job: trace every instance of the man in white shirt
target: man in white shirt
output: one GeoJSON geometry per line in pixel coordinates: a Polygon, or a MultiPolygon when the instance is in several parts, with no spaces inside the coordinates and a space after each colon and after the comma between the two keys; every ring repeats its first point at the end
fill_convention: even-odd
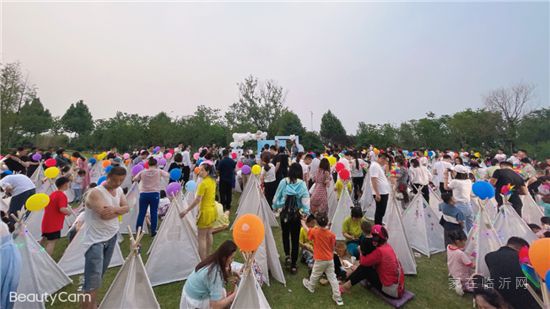
{"type": "Polygon", "coordinates": [[[379,153],[377,161],[372,161],[369,170],[369,174],[371,178],[371,186],[374,198],[376,202],[375,219],[375,224],[383,224],[383,218],[385,214],[387,206],[389,195],[391,188],[390,184],[386,176],[385,168],[388,163],[388,156],[384,153],[379,153]]]}
{"type": "Polygon", "coordinates": [[[15,174],[6,176],[0,180],[0,190],[10,195],[11,197],[8,214],[10,220],[8,226],[10,227],[10,231],[13,230],[15,224],[15,220],[11,217],[11,213],[17,216],[17,212],[21,210],[27,199],[34,194],[36,189],[35,185],[32,180],[23,174],[15,174]]]}
{"type": "Polygon", "coordinates": [[[184,150],[182,153],[182,160],[183,166],[182,170],[183,174],[183,180],[185,184],[189,179],[190,175],[190,171],[192,164],[190,157],[190,146],[188,145],[183,148],[184,150]]]}
{"type": "Polygon", "coordinates": [[[440,161],[437,161],[433,166],[432,170],[433,178],[433,182],[434,184],[439,186],[440,193],[444,193],[449,191],[445,190],[444,185],[445,174],[447,174],[451,171],[453,167],[451,163],[452,159],[450,155],[446,154],[445,154],[440,161]]]}

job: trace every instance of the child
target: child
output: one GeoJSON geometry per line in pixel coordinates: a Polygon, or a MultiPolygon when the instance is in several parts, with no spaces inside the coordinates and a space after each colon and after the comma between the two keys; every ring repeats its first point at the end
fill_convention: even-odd
{"type": "Polygon", "coordinates": [[[304,278],[303,283],[304,286],[309,292],[314,293],[316,285],[322,274],[325,273],[330,283],[332,290],[332,298],[338,306],[342,306],[344,304],[340,294],[338,282],[336,278],[334,267],[333,257],[336,241],[336,236],[328,228],[328,217],[324,214],[317,217],[316,219],[318,226],[311,229],[307,226],[305,220],[301,221],[303,227],[308,233],[308,237],[313,243],[313,247],[314,263],[310,279],[304,278]]]}
{"type": "Polygon", "coordinates": [[[342,225],[342,233],[346,240],[347,250],[349,253],[357,259],[359,259],[359,239],[362,233],[361,226],[362,219],[363,215],[361,207],[356,206],[351,209],[351,215],[347,217],[344,221],[342,225]]]}
{"type": "Polygon", "coordinates": [[[449,272],[455,284],[455,292],[460,296],[464,295],[464,291],[471,291],[471,285],[469,281],[474,269],[475,265],[467,254],[462,251],[466,243],[467,237],[462,230],[454,230],[448,234],[449,237],[452,243],[447,246],[447,263],[449,272]]]}
{"type": "MultiPolygon", "coordinates": [[[[302,248],[302,253],[301,258],[302,262],[306,264],[311,271],[314,263],[313,252],[313,242],[308,239],[308,235],[307,231],[303,228],[301,228],[299,238],[299,243],[301,250],[302,248]]],[[[306,219],[306,226],[311,229],[315,226],[315,216],[310,214],[306,219]]]]}
{"type": "Polygon", "coordinates": [[[347,250],[346,243],[342,241],[337,241],[335,251],[334,258],[334,262],[335,272],[338,280],[343,281],[347,278],[348,273],[350,273],[353,269],[353,261],[347,250]]]}
{"type": "Polygon", "coordinates": [[[161,190],[160,193],[160,198],[159,203],[158,214],[159,218],[163,218],[166,214],[170,205],[171,202],[169,198],[167,198],[166,192],[165,190],[161,190]]]}
{"type": "Polygon", "coordinates": [[[335,184],[335,190],[337,193],[338,200],[340,197],[343,189],[345,186],[350,194],[352,193],[352,183],[348,180],[342,181],[339,177],[335,184]]]}
{"type": "Polygon", "coordinates": [[[453,231],[460,230],[464,230],[464,222],[465,218],[463,214],[454,204],[454,200],[451,192],[444,192],[441,196],[443,203],[439,204],[439,208],[443,215],[440,220],[440,224],[444,227],[445,243],[446,246],[452,243],[449,238],[449,234],[453,231]]]}
{"type": "Polygon", "coordinates": [[[77,175],[73,181],[71,185],[71,189],[74,191],[75,195],[74,202],[80,202],[80,201],[82,197],[83,188],[82,187],[86,173],[86,171],[84,170],[78,170],[77,175]]]}
{"type": "Polygon", "coordinates": [[[531,223],[529,224],[528,225],[530,229],[531,229],[534,234],[538,235],[542,229],[541,228],[541,227],[536,224],[532,223],[531,223]]]}
{"type": "Polygon", "coordinates": [[[214,222],[212,226],[212,234],[215,234],[227,229],[229,226],[229,219],[230,211],[228,210],[224,211],[223,205],[221,203],[215,202],[217,213],[217,218],[214,222]]]}
{"type": "Polygon", "coordinates": [[[541,228],[539,232],[537,233],[536,234],[538,238],[541,238],[550,237],[550,217],[541,217],[541,228]]]}
{"type": "Polygon", "coordinates": [[[54,182],[58,190],[50,193],[50,201],[44,211],[44,215],[42,221],[42,239],[40,243],[46,250],[48,254],[52,255],[55,247],[56,242],[60,237],[64,222],[66,216],[72,213],[68,206],[68,199],[64,192],[64,191],[68,190],[70,181],[68,177],[60,177],[54,182]]]}
{"type": "Polygon", "coordinates": [[[362,235],[359,239],[359,247],[361,255],[365,256],[373,252],[376,248],[376,247],[373,242],[373,237],[371,232],[372,226],[368,221],[364,220],[361,224],[362,235]]]}

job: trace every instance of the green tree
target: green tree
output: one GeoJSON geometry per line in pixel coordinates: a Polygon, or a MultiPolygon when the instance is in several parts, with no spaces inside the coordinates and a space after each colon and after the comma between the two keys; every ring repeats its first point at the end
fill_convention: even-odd
{"type": "Polygon", "coordinates": [[[185,140],[181,140],[186,144],[197,145],[215,144],[222,145],[226,145],[228,137],[228,130],[223,124],[219,109],[211,108],[201,105],[199,105],[193,116],[186,120],[182,121],[181,131],[184,132],[185,140]]]}
{"type": "Polygon", "coordinates": [[[392,146],[397,144],[398,134],[398,130],[390,124],[375,125],[371,124],[367,124],[363,122],[360,122],[356,137],[356,141],[357,145],[362,146],[374,145],[378,147],[385,147],[392,146]]]}
{"type": "Polygon", "coordinates": [[[323,152],[324,150],[324,146],[322,142],[321,138],[318,133],[309,131],[307,131],[300,136],[300,144],[304,145],[304,149],[307,151],[316,151],[323,152]]]}
{"type": "Polygon", "coordinates": [[[306,131],[302,125],[300,118],[293,112],[287,110],[277,119],[271,124],[268,131],[269,135],[274,136],[287,136],[292,134],[297,135],[301,137],[305,134],[306,131]]]}
{"type": "Polygon", "coordinates": [[[19,127],[23,135],[29,135],[34,138],[35,136],[47,131],[52,127],[53,122],[51,114],[49,110],[44,108],[39,98],[35,98],[30,102],[25,103],[21,108],[20,112],[19,127]]]}
{"type": "Polygon", "coordinates": [[[164,112],[160,112],[160,113],[149,119],[148,128],[146,132],[146,142],[150,145],[166,145],[174,141],[172,140],[173,132],[173,128],[172,119],[164,112]]]}
{"type": "Polygon", "coordinates": [[[81,100],[73,104],[72,103],[61,119],[63,125],[63,129],[68,132],[76,133],[78,135],[84,135],[89,133],[94,129],[94,124],[92,116],[86,104],[81,100]]]}
{"type": "Polygon", "coordinates": [[[449,129],[453,140],[453,146],[457,148],[463,148],[467,149],[472,148],[478,149],[485,148],[495,148],[499,146],[501,139],[500,125],[502,121],[500,114],[482,109],[476,110],[467,109],[464,111],[458,112],[449,117],[448,122],[449,129]]]}
{"type": "Polygon", "coordinates": [[[518,127],[518,137],[515,143],[520,148],[526,149],[529,153],[529,155],[541,160],[550,157],[550,108],[543,108],[541,109],[535,110],[525,115],[520,123],[518,127]]]}
{"type": "Polygon", "coordinates": [[[419,119],[416,123],[415,128],[416,134],[419,143],[416,147],[426,147],[431,149],[440,148],[445,148],[450,145],[449,140],[449,134],[447,126],[445,121],[445,117],[440,118],[436,118],[432,112],[428,112],[427,117],[419,119]]]}
{"type": "Polygon", "coordinates": [[[321,123],[320,136],[326,141],[335,144],[345,144],[347,140],[346,132],[340,120],[329,110],[322,116],[321,123]]]}
{"type": "Polygon", "coordinates": [[[258,130],[267,131],[272,123],[281,116],[286,109],[284,105],[285,96],[283,88],[274,82],[269,80],[261,84],[255,76],[249,76],[242,82],[238,84],[240,95],[238,101],[230,106],[229,110],[225,115],[227,123],[233,132],[243,130],[252,132],[258,130]]]}

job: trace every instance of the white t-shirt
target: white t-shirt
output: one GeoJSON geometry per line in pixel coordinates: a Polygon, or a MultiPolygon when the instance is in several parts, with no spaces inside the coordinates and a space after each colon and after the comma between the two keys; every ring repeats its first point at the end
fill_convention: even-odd
{"type": "MultiPolygon", "coordinates": [[[[391,187],[384,170],[381,165],[377,162],[373,161],[370,166],[369,169],[369,174],[371,178],[375,178],[377,179],[378,189],[378,193],[382,195],[383,194],[389,194],[391,189],[391,187]]],[[[373,191],[373,196],[375,193],[374,186],[374,182],[371,181],[371,187],[373,191]]]]}
{"type": "Polygon", "coordinates": [[[310,178],[315,176],[316,175],[320,162],[320,160],[316,157],[315,159],[314,157],[309,167],[310,171],[310,178]]]}
{"type": "Polygon", "coordinates": [[[447,161],[442,160],[436,162],[433,167],[433,173],[434,171],[433,180],[434,184],[444,183],[444,177],[445,173],[448,173],[448,169],[452,169],[452,165],[451,163],[447,161]]]}
{"type": "Polygon", "coordinates": [[[305,179],[309,177],[309,165],[305,164],[304,160],[302,160],[298,163],[301,165],[303,174],[305,179]]]}
{"type": "MultiPolygon", "coordinates": [[[[119,229],[119,222],[117,217],[107,220],[103,220],[98,213],[90,208],[86,207],[84,216],[85,224],[85,235],[82,243],[84,247],[89,247],[94,244],[106,241],[110,239],[118,233],[119,229]]],[[[120,187],[116,189],[116,195],[112,196],[104,186],[100,185],[91,190],[97,190],[102,197],[103,201],[102,204],[106,207],[111,207],[118,208],[120,205],[120,201],[124,191],[120,187]]]]}
{"type": "Polygon", "coordinates": [[[356,168],[356,163],[355,159],[350,162],[351,170],[351,177],[362,177],[364,176],[364,172],[363,168],[365,165],[366,164],[365,161],[359,158],[359,159],[356,160],[359,161],[359,166],[360,167],[356,168]]]}
{"type": "Polygon", "coordinates": [[[31,179],[24,175],[20,174],[16,174],[12,175],[9,175],[0,180],[0,186],[4,191],[9,185],[12,189],[11,196],[13,197],[18,195],[24,192],[32,189],[36,189],[35,184],[31,180],[31,179]]]}
{"type": "Polygon", "coordinates": [[[410,182],[414,184],[427,185],[428,185],[430,181],[432,176],[431,174],[425,166],[420,166],[416,168],[412,166],[409,170],[410,182]]]}
{"type": "Polygon", "coordinates": [[[192,165],[190,157],[190,155],[189,151],[185,150],[182,154],[182,162],[184,166],[190,167],[192,165]]]}
{"type": "Polygon", "coordinates": [[[275,181],[276,180],[275,167],[272,163],[269,163],[269,167],[270,167],[269,171],[266,172],[265,168],[262,167],[261,172],[261,174],[264,178],[264,183],[270,183],[275,181]]]}
{"type": "Polygon", "coordinates": [[[471,180],[467,179],[463,180],[454,179],[450,181],[448,185],[449,189],[451,189],[453,193],[453,197],[456,202],[465,203],[470,203],[471,197],[472,188],[472,184],[471,180]]]}

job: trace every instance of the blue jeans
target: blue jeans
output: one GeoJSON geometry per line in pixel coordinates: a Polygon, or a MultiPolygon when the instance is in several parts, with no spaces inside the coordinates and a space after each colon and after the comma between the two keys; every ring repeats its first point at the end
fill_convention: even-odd
{"type": "Polygon", "coordinates": [[[158,208],[160,197],[160,192],[145,192],[140,194],[139,203],[139,212],[136,227],[136,231],[141,226],[143,231],[143,224],[147,211],[148,207],[150,207],[151,232],[151,236],[156,236],[158,213],[158,208]]]}
{"type": "Polygon", "coordinates": [[[463,214],[465,218],[464,227],[464,231],[467,236],[468,234],[471,229],[473,225],[473,221],[474,217],[470,203],[466,203],[456,202],[455,207],[460,210],[463,214]]]}
{"type": "Polygon", "coordinates": [[[116,245],[117,235],[114,235],[112,238],[104,242],[94,244],[86,251],[85,256],[84,278],[83,291],[88,292],[96,290],[101,287],[101,284],[103,279],[103,275],[106,271],[110,262],[116,245]]]}

